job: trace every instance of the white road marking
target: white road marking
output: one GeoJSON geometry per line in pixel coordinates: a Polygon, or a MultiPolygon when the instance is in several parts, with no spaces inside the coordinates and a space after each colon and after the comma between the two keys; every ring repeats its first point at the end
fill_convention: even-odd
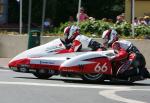
{"type": "MultiPolygon", "coordinates": [[[[41,83],[21,82],[14,82],[4,81],[0,81],[0,85],[18,85],[33,86],[37,86],[52,87],[58,87],[69,88],[67,87],[72,88],[80,88],[95,89],[107,89],[109,90],[104,90],[99,92],[99,95],[101,95],[109,99],[115,100],[120,102],[129,103],[148,103],[146,102],[140,101],[126,98],[116,95],[116,92],[130,91],[134,90],[149,91],[150,91],[150,89],[132,89],[131,87],[121,86],[114,86],[110,85],[112,86],[108,85],[109,86],[105,85],[82,85],[76,84],[72,85],[68,84],[55,84],[41,83]]],[[[12,71],[10,70],[0,70],[1,71],[12,71]]]]}
{"type": "Polygon", "coordinates": [[[7,85],[7,84],[12,85],[19,85],[34,86],[38,86],[53,87],[63,87],[78,88],[82,88],[97,89],[130,89],[128,87],[122,86],[113,86],[99,85],[79,85],[73,84],[75,85],[65,84],[55,84],[41,83],[35,83],[31,82],[33,83],[29,82],[14,82],[0,81],[0,84],[7,85]]]}
{"type": "Polygon", "coordinates": [[[116,92],[131,91],[134,90],[149,91],[150,91],[150,89],[133,89],[129,88],[131,89],[127,88],[129,89],[121,88],[123,89],[113,90],[104,90],[99,92],[99,95],[101,95],[107,98],[121,102],[130,103],[148,103],[146,102],[141,101],[130,99],[129,99],[116,95],[116,92]]]}
{"type": "Polygon", "coordinates": [[[0,72],[8,72],[12,70],[2,70],[1,68],[0,72]]]}
{"type": "Polygon", "coordinates": [[[79,84],[75,85],[77,84],[72,85],[68,84],[53,84],[43,83],[39,83],[23,82],[12,82],[4,81],[0,81],[0,84],[3,85],[18,85],[33,86],[37,86],[52,87],[58,87],[69,88],[67,87],[72,88],[81,88],[96,89],[107,89],[109,90],[104,90],[99,92],[99,94],[109,99],[115,100],[120,102],[131,103],[146,103],[146,102],[135,100],[129,99],[119,96],[114,93],[119,92],[126,91],[137,90],[141,90],[150,91],[150,89],[131,89],[130,87],[122,86],[114,86],[98,85],[77,85],[79,84]]]}

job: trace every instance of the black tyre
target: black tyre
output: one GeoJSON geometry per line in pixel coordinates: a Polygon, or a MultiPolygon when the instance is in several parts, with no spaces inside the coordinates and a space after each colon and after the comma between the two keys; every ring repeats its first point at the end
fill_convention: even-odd
{"type": "Polygon", "coordinates": [[[51,77],[52,75],[53,74],[43,73],[33,73],[33,75],[40,79],[47,79],[51,77]]]}
{"type": "Polygon", "coordinates": [[[104,74],[85,74],[81,75],[81,77],[84,81],[89,82],[97,82],[104,81],[104,74]]]}

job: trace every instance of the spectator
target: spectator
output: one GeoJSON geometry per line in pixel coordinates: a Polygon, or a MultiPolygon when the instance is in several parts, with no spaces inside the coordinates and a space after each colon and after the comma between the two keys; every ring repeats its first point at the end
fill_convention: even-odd
{"type": "Polygon", "coordinates": [[[146,25],[145,21],[143,17],[139,17],[139,25],[146,25]]]}
{"type": "Polygon", "coordinates": [[[70,23],[74,22],[74,20],[73,16],[69,16],[69,22],[72,22],[70,23]]]}
{"type": "Polygon", "coordinates": [[[49,29],[53,27],[52,20],[49,18],[47,18],[44,22],[44,27],[45,29],[49,29]]]}
{"type": "Polygon", "coordinates": [[[116,19],[116,24],[122,24],[125,20],[124,21],[124,16],[120,15],[119,15],[116,17],[117,21],[116,19]]]}
{"type": "Polygon", "coordinates": [[[150,25],[150,17],[148,16],[144,16],[145,25],[150,25]]]}
{"type": "Polygon", "coordinates": [[[121,14],[123,21],[125,21],[125,13],[123,13],[121,14]]]}
{"type": "Polygon", "coordinates": [[[80,12],[81,13],[77,14],[77,19],[79,19],[79,22],[87,20],[89,17],[85,12],[83,7],[80,8],[80,12]]]}
{"type": "Polygon", "coordinates": [[[133,25],[134,23],[134,26],[138,26],[139,24],[138,18],[136,16],[134,19],[133,25]]]}

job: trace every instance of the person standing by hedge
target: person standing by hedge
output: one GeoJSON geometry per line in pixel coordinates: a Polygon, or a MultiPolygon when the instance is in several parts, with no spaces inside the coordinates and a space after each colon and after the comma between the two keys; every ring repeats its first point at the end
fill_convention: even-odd
{"type": "Polygon", "coordinates": [[[144,17],[145,25],[150,25],[150,17],[149,16],[146,16],[144,17]]]}
{"type": "Polygon", "coordinates": [[[80,8],[80,12],[81,13],[77,14],[77,20],[79,17],[79,22],[81,22],[86,20],[90,17],[85,13],[85,11],[83,7],[80,8]]]}

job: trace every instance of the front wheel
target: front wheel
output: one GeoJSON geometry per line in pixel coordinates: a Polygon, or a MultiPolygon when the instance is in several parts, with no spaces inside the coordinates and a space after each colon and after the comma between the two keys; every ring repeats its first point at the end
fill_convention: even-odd
{"type": "Polygon", "coordinates": [[[33,75],[40,79],[47,79],[51,77],[52,75],[53,74],[43,73],[33,73],[33,75]]]}
{"type": "Polygon", "coordinates": [[[85,74],[81,75],[81,77],[84,81],[91,82],[95,82],[104,81],[104,74],[97,74],[93,73],[95,74],[85,74]]]}

